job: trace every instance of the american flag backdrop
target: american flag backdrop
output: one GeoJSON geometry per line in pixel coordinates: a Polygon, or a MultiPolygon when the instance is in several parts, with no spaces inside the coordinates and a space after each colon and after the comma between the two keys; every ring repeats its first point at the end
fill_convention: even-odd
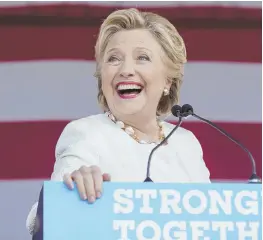
{"type": "MultiPolygon", "coordinates": [[[[101,112],[97,103],[97,83],[93,75],[95,71],[94,47],[99,27],[108,14],[117,9],[129,7],[137,7],[158,13],[167,18],[177,27],[186,44],[188,56],[180,103],[189,103],[194,106],[196,113],[217,123],[249,148],[256,159],[259,175],[262,176],[262,141],[261,137],[262,95],[262,74],[261,70],[262,52],[262,13],[261,2],[110,2],[75,2],[0,2],[0,166],[0,239],[6,240],[29,239],[25,227],[25,221],[30,207],[37,198],[43,179],[49,179],[54,163],[54,149],[60,133],[70,120],[101,112]]],[[[204,151],[204,158],[211,173],[211,178],[218,180],[246,180],[251,175],[251,165],[247,156],[240,148],[210,127],[193,119],[187,119],[183,126],[193,131],[200,141],[204,151]]],[[[176,121],[172,117],[168,121],[176,121]]]]}

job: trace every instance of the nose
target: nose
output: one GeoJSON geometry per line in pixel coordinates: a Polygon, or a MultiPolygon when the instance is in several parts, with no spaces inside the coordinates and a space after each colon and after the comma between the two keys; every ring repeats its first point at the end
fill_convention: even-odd
{"type": "Polygon", "coordinates": [[[121,74],[120,75],[125,78],[133,77],[135,75],[133,73],[129,72],[121,72],[121,74]]]}
{"type": "Polygon", "coordinates": [[[125,60],[127,61],[124,61],[121,67],[120,72],[120,76],[126,78],[132,77],[136,74],[135,73],[134,67],[132,61],[131,61],[125,60]]]}

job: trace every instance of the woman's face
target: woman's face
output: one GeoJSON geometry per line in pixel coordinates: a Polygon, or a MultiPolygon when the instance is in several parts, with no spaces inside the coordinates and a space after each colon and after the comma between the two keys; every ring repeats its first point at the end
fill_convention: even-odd
{"type": "Polygon", "coordinates": [[[163,62],[162,57],[164,53],[160,45],[154,38],[148,30],[130,30],[128,31],[121,31],[117,33],[112,37],[107,46],[103,58],[101,66],[102,90],[112,113],[118,116],[136,114],[146,114],[149,116],[155,116],[158,104],[165,88],[170,89],[170,85],[167,79],[167,74],[165,65],[163,62]]]}

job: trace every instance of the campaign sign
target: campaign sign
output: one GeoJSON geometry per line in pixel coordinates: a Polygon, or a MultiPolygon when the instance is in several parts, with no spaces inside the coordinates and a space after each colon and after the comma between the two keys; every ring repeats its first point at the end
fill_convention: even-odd
{"type": "Polygon", "coordinates": [[[232,184],[223,183],[203,184],[169,184],[147,183],[104,183],[104,189],[103,196],[93,204],[81,200],[76,189],[71,191],[66,188],[63,183],[53,182],[44,182],[44,240],[128,240],[199,240],[262,240],[262,197],[261,184],[242,184],[238,183],[232,184]]]}

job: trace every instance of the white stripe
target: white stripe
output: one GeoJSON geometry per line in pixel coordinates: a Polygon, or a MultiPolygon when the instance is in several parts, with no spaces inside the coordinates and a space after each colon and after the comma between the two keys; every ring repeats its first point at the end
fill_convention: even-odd
{"type": "MultiPolygon", "coordinates": [[[[43,120],[70,120],[101,112],[97,103],[97,82],[93,75],[95,68],[95,63],[91,61],[33,61],[31,62],[0,63],[0,70],[1,81],[0,96],[0,121],[43,120]]],[[[188,103],[193,105],[197,113],[212,120],[223,121],[246,122],[261,122],[261,64],[214,63],[208,62],[191,62],[186,65],[184,82],[181,94],[181,104],[188,103]]]]}
{"type": "Polygon", "coordinates": [[[126,1],[84,1],[86,0],[80,1],[49,1],[44,1],[0,1],[0,7],[17,7],[30,6],[45,5],[64,4],[62,5],[69,4],[75,5],[80,4],[94,5],[103,6],[136,7],[153,7],[184,6],[213,6],[232,7],[255,8],[262,8],[261,1],[225,1],[227,2],[219,1],[183,1],[185,0],[177,1],[126,1]]]}

